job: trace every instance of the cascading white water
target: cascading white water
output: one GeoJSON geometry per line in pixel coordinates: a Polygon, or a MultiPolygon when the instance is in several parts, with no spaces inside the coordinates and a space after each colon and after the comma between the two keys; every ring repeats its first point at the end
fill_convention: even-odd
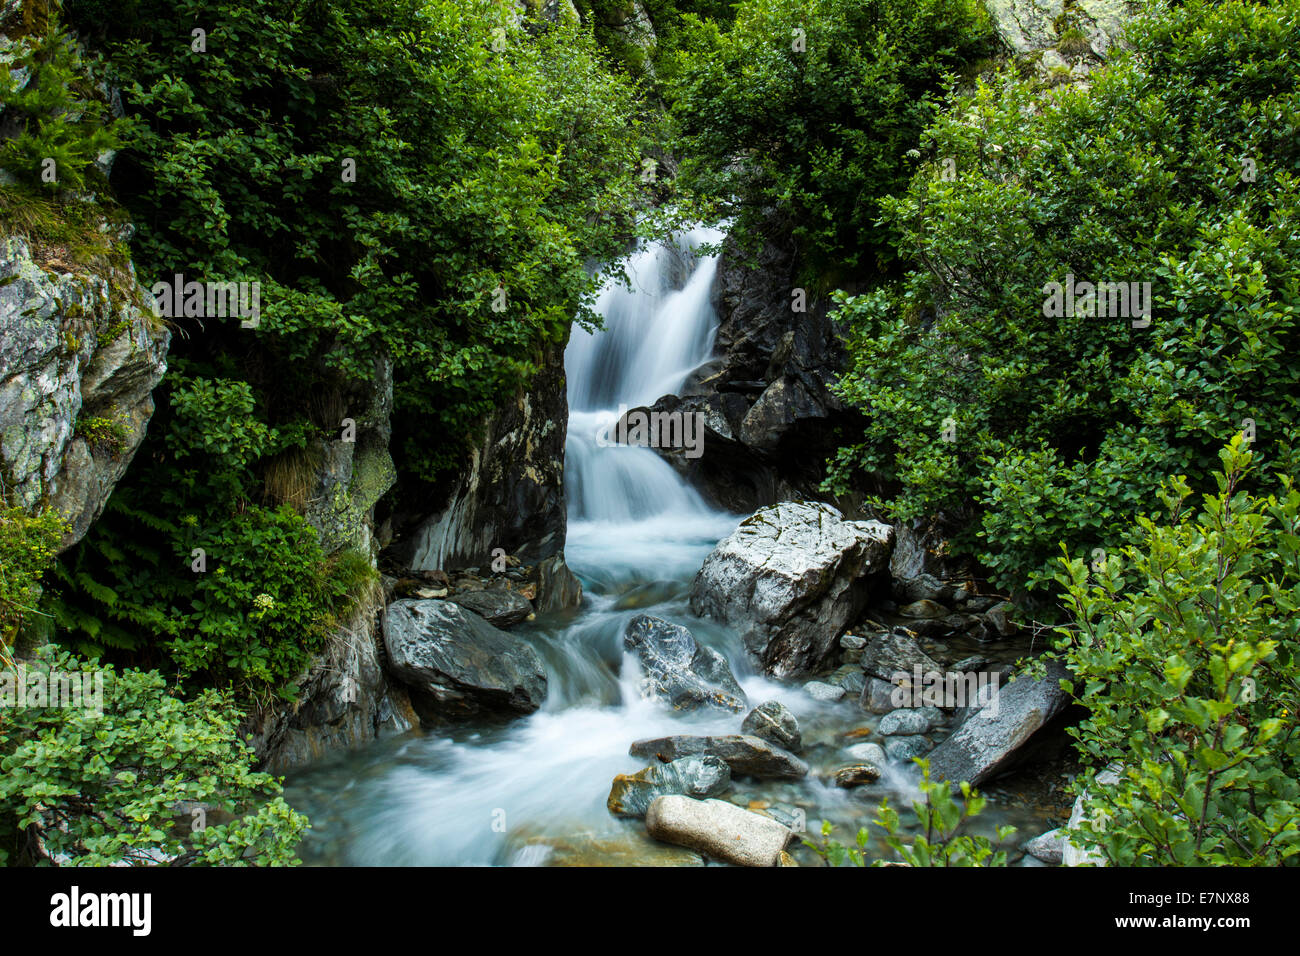
{"type": "MultiPolygon", "coordinates": [[[[650,448],[597,445],[595,432],[615,419],[619,405],[643,406],[679,389],[692,370],[709,358],[717,323],[709,302],[717,261],[693,253],[700,243],[721,238],[715,230],[696,229],[670,247],[648,246],[635,253],[627,263],[632,289],[610,284],[596,302],[607,327],[594,335],[576,329],[566,354],[570,407],[566,465],[570,513],[566,557],[586,588],[582,610],[519,626],[512,633],[532,643],[546,664],[549,694],[541,711],[503,726],[495,721],[456,726],[379,743],[291,777],[286,796],[313,821],[302,851],[308,862],[373,865],[534,864],[571,852],[598,864],[609,859],[609,846],[653,862],[657,848],[639,823],[612,818],[604,805],[613,776],[642,768],[627,752],[634,740],[679,733],[728,734],[739,730],[739,716],[714,710],[680,714],[657,700],[642,698],[635,661],[625,656],[622,638],[629,619],[642,612],[685,624],[700,641],[724,654],[752,703],[778,698],[796,714],[808,740],[833,738],[844,720],[793,686],[775,684],[756,672],[734,631],[690,615],[685,595],[691,578],[715,543],[734,529],[739,517],[714,511],[650,448]]],[[[807,809],[810,827],[823,817],[854,833],[870,807],[821,779],[835,769],[836,752],[828,749],[817,772],[801,782],[738,783],[729,797],[743,805],[753,798],[807,809]]],[[[893,802],[905,802],[913,796],[911,783],[890,777],[893,802]]]]}
{"type": "Polygon", "coordinates": [[[697,228],[681,235],[674,244],[644,245],[625,264],[630,286],[611,280],[599,294],[595,307],[605,320],[605,329],[595,333],[576,327],[565,357],[570,415],[566,448],[566,489],[571,523],[619,523],[710,514],[703,500],[653,450],[632,446],[600,447],[597,434],[617,419],[619,407],[647,406],[679,389],[690,373],[710,358],[718,321],[710,301],[717,264],[717,255],[698,255],[701,244],[718,242],[723,234],[715,229],[697,228]]]}

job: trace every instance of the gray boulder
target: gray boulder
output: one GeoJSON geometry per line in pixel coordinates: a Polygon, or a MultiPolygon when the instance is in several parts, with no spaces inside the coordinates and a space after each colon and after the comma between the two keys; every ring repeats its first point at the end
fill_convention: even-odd
{"type": "Polygon", "coordinates": [[[614,780],[607,802],[608,810],[616,816],[643,818],[650,805],[657,797],[669,794],[678,794],[700,799],[718,796],[727,790],[731,783],[731,773],[728,764],[720,758],[712,755],[691,755],[671,762],[652,765],[635,774],[628,775],[620,774],[614,780]]]}
{"type": "Polygon", "coordinates": [[[1025,852],[1036,859],[1049,864],[1060,864],[1063,858],[1063,854],[1066,842],[1065,832],[1061,827],[1042,834],[1026,842],[1023,846],[1025,852]]]}
{"type": "Polygon", "coordinates": [[[666,762],[692,755],[710,755],[720,757],[729,765],[733,774],[742,775],[763,779],[798,779],[808,775],[808,765],[792,754],[756,736],[741,734],[717,736],[696,736],[680,735],[642,740],[631,744],[630,755],[645,759],[655,757],[666,762]]]}
{"type": "Polygon", "coordinates": [[[886,740],[885,750],[890,761],[901,762],[909,761],[913,758],[924,756],[931,751],[934,745],[923,735],[904,735],[891,737],[886,740]]]}
{"type": "Polygon", "coordinates": [[[798,753],[802,748],[800,728],[794,714],[780,702],[773,700],[762,703],[747,715],[742,725],[742,733],[758,737],[792,753],[798,753]]]}
{"type": "Polygon", "coordinates": [[[693,613],[712,617],[739,630],[748,651],[760,661],[767,672],[781,678],[805,674],[815,669],[828,655],[835,640],[866,600],[869,576],[887,567],[893,530],[880,522],[846,521],[838,510],[826,504],[784,502],[755,512],[712,551],[692,584],[690,604],[693,613]]]}
{"type": "Polygon", "coordinates": [[[896,674],[903,673],[910,679],[914,673],[914,668],[919,664],[923,674],[933,671],[943,672],[942,666],[923,651],[914,638],[899,630],[876,635],[864,649],[861,663],[864,671],[886,682],[891,682],[896,674]]]}
{"type": "Polygon", "coordinates": [[[657,798],[650,806],[646,815],[646,831],[656,840],[696,850],[710,858],[741,866],[765,867],[778,865],[782,852],[795,838],[794,832],[774,819],[746,810],[727,802],[714,799],[701,801],[678,795],[665,795],[657,798]]]}
{"type": "Polygon", "coordinates": [[[504,628],[522,622],[534,613],[531,602],[516,591],[503,588],[485,588],[454,593],[448,600],[476,613],[495,627],[504,628]]]}
{"type": "Polygon", "coordinates": [[[688,628],[648,615],[638,615],[629,622],[624,634],[624,647],[638,658],[644,673],[643,689],[669,702],[675,709],[689,711],[705,706],[736,712],[744,711],[746,696],[720,653],[696,642],[688,628]]]}
{"type": "Polygon", "coordinates": [[[0,238],[0,475],[10,502],[32,511],[48,506],[69,520],[60,550],[78,542],[98,517],[142,442],[155,406],[151,393],[165,372],[170,331],[152,312],[152,295],[137,284],[134,274],[105,264],[93,269],[38,262],[25,238],[0,238]]]}
{"type": "Polygon", "coordinates": [[[931,707],[921,708],[900,708],[885,715],[880,722],[878,731],[881,736],[893,736],[926,734],[942,721],[942,713],[931,707]]]}
{"type": "Polygon", "coordinates": [[[934,779],[948,779],[955,786],[962,781],[968,781],[973,785],[981,784],[1014,765],[1014,756],[1040,729],[1068,706],[1071,697],[1060,686],[1060,680],[1069,674],[1056,661],[1047,665],[1047,676],[1039,681],[1023,676],[999,688],[993,701],[969,713],[956,731],[935,750],[931,757],[931,772],[934,779]]]}
{"type": "Polygon", "coordinates": [[[425,720],[459,719],[495,712],[525,714],[538,710],[547,693],[547,677],[541,659],[530,645],[497,629],[472,612],[445,600],[400,600],[389,604],[384,613],[383,627],[390,672],[410,689],[414,707],[425,720]]]}

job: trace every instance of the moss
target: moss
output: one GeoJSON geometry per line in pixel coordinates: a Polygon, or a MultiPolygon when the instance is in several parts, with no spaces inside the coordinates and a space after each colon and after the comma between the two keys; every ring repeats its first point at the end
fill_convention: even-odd
{"type": "Polygon", "coordinates": [[[1056,48],[1064,57],[1078,59],[1088,55],[1091,51],[1091,47],[1082,31],[1076,28],[1070,28],[1060,35],[1056,48]]]}
{"type": "Polygon", "coordinates": [[[76,435],[84,439],[93,451],[105,451],[112,455],[120,454],[127,446],[130,436],[129,425],[121,418],[90,417],[78,419],[76,426],[76,435]]]}

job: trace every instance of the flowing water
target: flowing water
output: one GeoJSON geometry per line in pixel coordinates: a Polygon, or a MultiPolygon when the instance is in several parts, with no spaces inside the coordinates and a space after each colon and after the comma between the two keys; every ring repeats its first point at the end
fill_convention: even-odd
{"type": "MultiPolygon", "coordinates": [[[[741,517],[711,509],[652,449],[598,444],[597,433],[617,417],[619,407],[646,405],[676,390],[711,353],[718,320],[709,302],[717,259],[696,250],[722,238],[715,230],[696,229],[667,244],[642,247],[626,263],[631,285],[610,283],[596,301],[607,327],[596,334],[575,327],[566,355],[570,414],[566,452],[566,490],[570,504],[566,559],[585,586],[583,607],[514,629],[514,633],[534,644],[546,664],[550,683],[547,701],[539,712],[516,721],[410,733],[295,774],[288,782],[286,797],[314,823],[302,851],[307,863],[367,865],[528,865],[544,863],[668,862],[673,854],[646,838],[641,822],[613,819],[604,806],[614,775],[639,770],[643,763],[627,754],[633,740],[675,733],[737,733],[741,716],[724,714],[678,714],[638,693],[637,664],[622,651],[622,632],[632,616],[645,612],[680,623],[727,658],[752,704],[778,698],[799,716],[812,775],[798,783],[737,782],[726,799],[775,809],[818,830],[821,818],[837,822],[842,838],[866,823],[882,794],[905,798],[915,793],[909,769],[895,766],[870,793],[841,791],[822,782],[822,775],[843,764],[844,731],[873,727],[876,720],[850,704],[817,704],[796,685],[779,685],[756,673],[734,633],[691,616],[685,599],[691,579],[712,547],[735,528],[741,517]]],[[[988,816],[986,824],[1028,821],[1034,834],[1034,814],[1006,809],[988,816]]]]}

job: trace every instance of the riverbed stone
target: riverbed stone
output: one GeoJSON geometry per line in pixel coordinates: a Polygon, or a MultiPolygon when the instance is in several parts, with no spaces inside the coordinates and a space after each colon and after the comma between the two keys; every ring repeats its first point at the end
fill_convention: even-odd
{"type": "Polygon", "coordinates": [[[904,736],[894,736],[887,739],[885,745],[886,753],[890,761],[901,762],[909,761],[913,758],[924,756],[932,750],[933,744],[923,735],[906,735],[904,736]]]}
{"type": "Polygon", "coordinates": [[[773,819],[744,809],[722,800],[695,800],[687,796],[667,795],[658,798],[651,804],[646,816],[646,830],[654,839],[696,850],[710,858],[741,866],[765,867],[778,865],[782,851],[796,838],[794,832],[773,819]]]}
{"type": "Polygon", "coordinates": [[[797,753],[803,748],[800,730],[796,717],[786,706],[775,700],[770,700],[761,704],[748,714],[741,727],[743,733],[758,737],[792,753],[797,753]]]}
{"type": "Polygon", "coordinates": [[[459,592],[448,598],[453,602],[478,614],[495,627],[506,628],[528,619],[534,612],[531,602],[514,590],[493,587],[459,592]]]}
{"type": "Polygon", "coordinates": [[[893,684],[873,676],[867,678],[865,685],[860,694],[859,703],[861,708],[869,713],[886,714],[894,710],[897,706],[893,701],[893,695],[896,688],[893,684]]]}
{"type": "Polygon", "coordinates": [[[877,782],[882,774],[877,766],[867,763],[862,763],[839,768],[834,774],[835,785],[846,790],[877,782]]]}
{"type": "Polygon", "coordinates": [[[922,734],[927,733],[942,720],[942,714],[935,708],[927,707],[923,708],[900,708],[885,715],[880,722],[877,732],[882,736],[898,736],[922,734]]]}
{"type": "Polygon", "coordinates": [[[890,632],[875,636],[864,650],[861,662],[864,671],[887,682],[892,681],[897,674],[903,674],[910,678],[914,673],[915,667],[919,665],[923,674],[933,671],[942,671],[941,665],[927,654],[915,639],[903,631],[896,629],[890,632]]]}
{"type": "Polygon", "coordinates": [[[1065,832],[1061,827],[1042,834],[1026,842],[1023,846],[1024,851],[1034,858],[1048,864],[1058,864],[1062,862],[1064,848],[1066,843],[1065,832]]]}
{"type": "Polygon", "coordinates": [[[845,688],[820,681],[811,681],[804,684],[803,689],[808,695],[819,702],[830,703],[841,700],[845,695],[845,688]]]}
{"type": "Polygon", "coordinates": [[[470,718],[486,713],[530,713],[539,709],[547,693],[547,674],[540,658],[532,646],[496,628],[468,609],[444,600],[421,601],[404,599],[389,604],[383,615],[383,629],[390,673],[409,688],[416,711],[427,721],[470,718]]]}
{"type": "Polygon", "coordinates": [[[876,767],[883,767],[887,764],[888,760],[885,750],[881,745],[873,742],[855,744],[845,748],[844,753],[848,758],[860,764],[869,764],[876,767]]]}
{"type": "Polygon", "coordinates": [[[677,710],[690,711],[704,706],[735,712],[743,711],[746,705],[745,695],[722,654],[698,642],[686,627],[647,615],[637,615],[628,624],[624,633],[624,648],[637,657],[643,672],[643,689],[668,702],[677,710]]]}
{"type": "Polygon", "coordinates": [[[891,527],[875,521],[848,521],[831,505],[788,501],[756,511],[710,553],[693,582],[690,600],[692,612],[728,624],[740,632],[746,648],[769,674],[780,677],[804,676],[816,670],[831,650],[837,637],[864,605],[870,589],[872,576],[887,568],[893,533],[891,527]]]}
{"type": "Polygon", "coordinates": [[[1059,682],[1069,675],[1059,663],[1049,662],[1045,679],[1035,680],[1022,676],[999,688],[995,700],[969,713],[954,733],[935,750],[931,758],[932,778],[950,780],[954,787],[963,780],[977,786],[1011,767],[1017,752],[1044,726],[1068,706],[1070,698],[1059,682]]]}
{"type": "Polygon", "coordinates": [[[731,774],[729,765],[719,757],[708,755],[692,755],[666,763],[654,764],[634,774],[621,774],[615,777],[607,802],[607,807],[614,816],[642,818],[655,798],[668,794],[679,794],[701,799],[719,796],[731,786],[731,774]]]}
{"type": "Polygon", "coordinates": [[[765,779],[798,779],[808,775],[808,765],[791,753],[756,736],[745,734],[712,736],[678,735],[637,741],[632,744],[629,754],[643,759],[656,757],[662,761],[670,761],[694,754],[719,756],[729,765],[733,774],[765,779]]]}

